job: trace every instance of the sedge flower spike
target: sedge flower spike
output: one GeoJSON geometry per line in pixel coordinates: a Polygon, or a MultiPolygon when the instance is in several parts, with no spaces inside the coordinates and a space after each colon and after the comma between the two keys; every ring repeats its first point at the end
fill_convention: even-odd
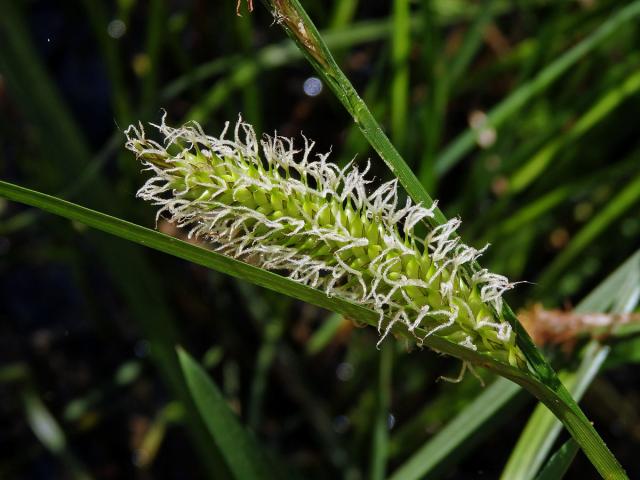
{"type": "Polygon", "coordinates": [[[230,136],[228,122],[219,138],[205,135],[198,123],[191,122],[179,128],[168,127],[163,119],[161,125],[154,125],[164,138],[163,144],[147,139],[142,124],[127,128],[127,144],[152,174],[138,192],[138,196],[159,206],[158,217],[165,215],[179,226],[190,228],[189,235],[206,239],[220,252],[269,270],[285,273],[294,281],[319,289],[328,295],[348,299],[376,311],[380,316],[378,328],[382,341],[395,326],[404,327],[420,341],[433,334],[514,366],[525,366],[524,355],[517,346],[511,325],[500,318],[503,292],[513,286],[505,277],[473,266],[482,251],[463,244],[455,233],[461,222],[456,218],[434,228],[428,221],[434,218],[435,204],[428,208],[410,201],[400,204],[396,179],[372,189],[366,177],[368,166],[361,172],[353,163],[341,168],[328,161],[328,154],[312,154],[314,143],[305,138],[303,151],[296,150],[290,138],[264,136],[259,142],[252,126],[239,120],[230,136]]]}

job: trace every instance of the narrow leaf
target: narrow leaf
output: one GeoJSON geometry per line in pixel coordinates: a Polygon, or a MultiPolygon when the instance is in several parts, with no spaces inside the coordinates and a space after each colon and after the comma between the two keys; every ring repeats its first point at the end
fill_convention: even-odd
{"type": "Polygon", "coordinates": [[[222,457],[227,464],[235,479],[270,479],[279,477],[276,473],[266,454],[264,454],[254,438],[249,432],[245,430],[229,407],[216,385],[198,363],[183,350],[179,348],[178,353],[179,361],[189,389],[198,410],[222,457]]]}
{"type": "MultiPolygon", "coordinates": [[[[561,430],[562,426],[543,405],[538,405],[529,420],[502,474],[502,479],[520,478],[524,480],[533,478],[551,449],[561,430]]],[[[640,292],[640,251],[638,251],[577,306],[576,311],[586,313],[590,312],[609,311],[616,313],[626,313],[633,310],[637,304],[640,292]]],[[[609,354],[610,348],[602,345],[594,339],[583,349],[581,362],[577,370],[560,372],[560,377],[576,399],[580,399],[597,374],[609,354]]]]}
{"type": "Polygon", "coordinates": [[[389,480],[416,480],[421,479],[427,474],[434,475],[443,465],[448,460],[455,455],[459,462],[461,452],[469,450],[475,437],[478,442],[477,434],[490,424],[499,420],[499,415],[507,408],[513,405],[517,399],[518,393],[522,391],[518,386],[504,379],[498,379],[490,386],[485,389],[476,399],[441,430],[394,472],[389,480]]]}
{"type": "Polygon", "coordinates": [[[536,478],[536,480],[559,480],[563,478],[574,459],[579,449],[578,444],[572,439],[568,439],[554,454],[536,478]]]}
{"type": "MultiPolygon", "coordinates": [[[[498,128],[523,108],[522,107],[536,95],[543,91],[568,70],[612,35],[619,31],[624,24],[635,20],[640,13],[640,1],[637,0],[620,9],[596,30],[563,54],[543,69],[530,81],[521,85],[501,102],[488,112],[488,125],[498,128]]],[[[442,153],[437,160],[436,170],[439,175],[443,175],[456,165],[476,144],[476,132],[472,129],[468,129],[457,137],[442,153]]]]}
{"type": "MultiPolygon", "coordinates": [[[[223,272],[288,295],[374,325],[379,321],[377,313],[353,302],[335,297],[329,297],[320,291],[272,273],[128,222],[37,192],[5,182],[0,181],[0,196],[25,203],[85,224],[132,241],[223,272]]],[[[424,344],[433,349],[490,369],[524,387],[547,406],[561,420],[592,462],[596,469],[608,478],[627,478],[622,468],[562,384],[546,385],[531,374],[434,335],[429,336],[421,329],[416,329],[417,334],[424,336],[424,344]]],[[[393,330],[399,334],[404,332],[398,328],[393,330]]]]}
{"type": "MultiPolygon", "coordinates": [[[[445,427],[427,442],[396,470],[391,478],[395,480],[418,479],[442,470],[448,459],[455,454],[457,461],[461,460],[474,442],[478,442],[492,431],[488,426],[490,421],[499,415],[504,415],[505,408],[513,408],[515,398],[522,390],[505,379],[499,379],[489,387],[468,407],[449,422],[445,427]]],[[[580,302],[575,311],[582,312],[609,311],[620,312],[633,310],[640,297],[640,249],[627,260],[580,302]]]]}

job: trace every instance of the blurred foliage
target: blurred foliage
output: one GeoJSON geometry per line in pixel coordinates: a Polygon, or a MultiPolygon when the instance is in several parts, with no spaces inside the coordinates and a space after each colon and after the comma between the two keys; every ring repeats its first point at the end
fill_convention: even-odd
{"type": "MultiPolygon", "coordinates": [[[[496,392],[516,393],[500,382],[483,390],[471,375],[456,385],[435,381],[441,376],[457,377],[458,362],[389,342],[380,353],[375,330],[354,328],[352,322],[196,266],[13,204],[0,201],[0,478],[220,478],[232,472],[209,446],[210,437],[183,378],[174,346],[181,344],[201,361],[231,408],[255,433],[262,446],[303,478],[382,478],[397,469],[460,412],[471,414],[496,407],[491,420],[466,433],[482,436],[481,448],[456,448],[431,471],[433,478],[498,478],[529,415],[520,396],[496,405],[496,392]]],[[[493,243],[482,263],[514,280],[526,280],[507,299],[520,308],[537,301],[556,307],[573,305],[640,247],[640,138],[637,119],[640,106],[640,3],[611,0],[550,1],[538,0],[435,0],[379,2],[303,0],[341,66],[447,216],[461,216],[465,241],[477,245],[493,243]]],[[[240,113],[260,130],[296,137],[302,130],[337,162],[371,160],[378,179],[390,176],[328,89],[312,91],[314,72],[262,7],[236,17],[236,1],[101,0],[59,1],[0,0],[0,177],[153,227],[153,211],[133,197],[143,178],[135,161],[122,149],[122,129],[135,120],[158,121],[164,107],[173,123],[196,117],[214,134],[240,113]]],[[[632,478],[639,476],[640,423],[637,356],[633,340],[613,345],[611,367],[585,394],[584,406],[632,478]]],[[[622,288],[635,277],[626,276],[607,295],[626,295],[629,310],[639,299],[622,288]]],[[[568,471],[571,478],[594,474],[580,454],[568,471]]],[[[558,364],[570,367],[578,361],[550,351],[558,364]]],[[[172,226],[160,222],[159,229],[179,235],[172,226]]]]}

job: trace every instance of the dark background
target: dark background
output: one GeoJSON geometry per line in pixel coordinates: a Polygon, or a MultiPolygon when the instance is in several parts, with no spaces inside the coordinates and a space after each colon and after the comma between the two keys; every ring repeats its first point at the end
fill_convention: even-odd
{"type": "MultiPolygon", "coordinates": [[[[265,445],[305,478],[367,478],[378,387],[377,333],[317,309],[205,269],[15,204],[0,201],[0,478],[204,478],[207,474],[207,443],[199,440],[194,420],[173,355],[178,343],[202,361],[235,410],[265,445]]],[[[343,2],[335,2],[304,0],[303,4],[326,37],[339,63],[448,216],[461,216],[465,241],[477,246],[493,243],[482,264],[515,280],[529,280],[507,296],[517,309],[542,301],[549,308],[570,308],[640,247],[638,203],[640,81],[640,39],[637,19],[621,23],[554,81],[516,108],[509,108],[499,126],[476,128],[480,141],[443,175],[437,174],[437,156],[494,107],[523,92],[565,52],[586,39],[629,1],[413,1],[410,54],[400,65],[394,58],[390,37],[393,32],[391,2],[343,2]],[[409,70],[407,114],[392,128],[393,108],[403,67],[409,70]],[[549,159],[521,189],[516,187],[522,166],[549,159]],[[478,25],[485,8],[493,13],[478,25]]],[[[316,96],[306,95],[303,84],[315,74],[261,5],[237,18],[234,1],[24,1],[0,0],[0,177],[151,227],[155,212],[134,197],[145,176],[124,146],[123,129],[133,121],[159,121],[163,107],[173,125],[194,117],[213,135],[241,112],[259,131],[297,137],[303,131],[337,162],[372,160],[377,180],[390,176],[327,87],[316,96]]],[[[440,375],[456,376],[460,363],[428,352],[397,346],[391,386],[389,468],[390,473],[482,390],[471,375],[458,385],[436,382],[440,375]]],[[[598,377],[584,399],[584,407],[632,477],[640,475],[640,410],[636,350],[627,346],[615,367],[598,377]]],[[[478,432],[479,445],[450,459],[436,478],[497,478],[534,405],[525,398],[478,432]]],[[[595,478],[593,467],[579,454],[569,478],[595,478]]],[[[160,221],[160,230],[181,236],[172,226],[160,221]]]]}

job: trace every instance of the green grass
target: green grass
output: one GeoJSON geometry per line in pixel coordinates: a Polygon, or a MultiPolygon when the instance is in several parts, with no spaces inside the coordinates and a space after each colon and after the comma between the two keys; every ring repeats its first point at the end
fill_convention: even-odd
{"type": "MultiPolygon", "coordinates": [[[[541,404],[530,411],[523,389],[496,374],[513,378],[550,403],[559,394],[543,386],[554,379],[549,362],[624,465],[634,469],[636,442],[632,427],[615,434],[611,411],[625,411],[624,398],[636,395],[637,325],[620,326],[609,338],[581,340],[569,355],[546,348],[543,359],[528,345],[534,380],[496,364],[479,373],[488,384],[483,390],[470,375],[459,385],[437,383],[438,376],[457,376],[458,362],[417,349],[401,336],[377,351],[375,329],[355,326],[377,323],[377,314],[150,229],[154,214],[133,197],[144,176],[122,146],[122,131],[132,120],[157,121],[164,107],[174,123],[196,118],[214,135],[240,112],[262,132],[310,136],[339,163],[371,161],[376,183],[397,176],[409,196],[425,204],[440,198],[438,220],[460,216],[464,241],[475,246],[492,243],[481,264],[522,283],[508,296],[509,305],[520,308],[539,301],[550,307],[576,306],[581,312],[638,310],[638,239],[640,235],[637,121],[640,81],[638,55],[640,2],[604,0],[587,7],[580,2],[395,0],[377,8],[367,2],[303,0],[303,21],[316,49],[284,38],[283,26],[295,40],[295,23],[276,22],[256,0],[256,11],[235,17],[235,1],[180,8],[168,2],[82,2],[77,8],[55,7],[45,15],[28,1],[0,0],[0,191],[10,201],[0,204],[0,278],[7,293],[0,314],[8,347],[0,381],[12,388],[2,397],[11,431],[27,431],[0,462],[1,477],[27,478],[28,467],[47,457],[59,475],[74,478],[98,477],[101,470],[82,445],[96,445],[109,467],[158,477],[166,466],[193,466],[195,475],[236,478],[280,475],[293,478],[441,478],[449,474],[468,477],[483,469],[490,478],[555,478],[595,474],[571,441],[560,443],[562,426],[541,404]],[[127,434],[134,406],[148,424],[140,452],[151,452],[140,465],[131,463],[138,453],[127,434]],[[481,147],[468,119],[472,111],[484,111],[495,142],[481,147]],[[312,74],[324,79],[324,92],[314,99],[301,94],[301,83],[312,74]],[[594,381],[614,394],[605,410],[587,392],[594,381]],[[127,32],[120,40],[110,37],[106,26],[115,18],[125,21],[127,32]],[[80,314],[68,310],[62,286],[80,300],[80,314]],[[63,280],[46,281],[45,269],[66,272],[63,280]],[[86,383],[77,384],[76,365],[88,374],[86,383]],[[33,319],[24,313],[46,302],[33,319]],[[46,211],[67,217],[73,222],[54,220],[46,211]],[[106,451],[110,444],[122,445],[121,452],[106,451]],[[82,223],[112,235],[83,229],[82,223]],[[45,429],[31,428],[37,418],[45,429]],[[133,346],[150,353],[139,357],[133,346]],[[13,200],[37,207],[20,208],[13,200]],[[389,414],[397,424],[389,431],[389,414]]],[[[433,340],[427,346],[475,361],[481,360],[457,346],[433,340]]],[[[564,392],[560,394],[569,411],[577,412],[564,392]]],[[[585,421],[577,415],[571,429],[585,421]]]]}

